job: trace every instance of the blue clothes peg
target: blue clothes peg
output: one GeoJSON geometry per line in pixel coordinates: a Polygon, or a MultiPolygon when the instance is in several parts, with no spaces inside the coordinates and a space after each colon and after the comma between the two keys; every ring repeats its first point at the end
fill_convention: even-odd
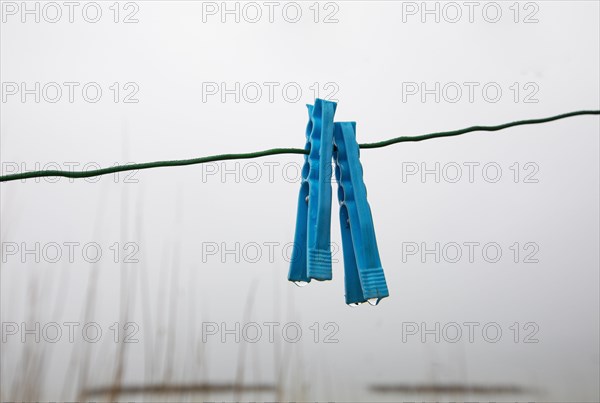
{"type": "Polygon", "coordinates": [[[363,170],[359,160],[360,151],[356,138],[356,122],[342,122],[334,124],[334,146],[335,174],[338,185],[338,197],[340,205],[340,221],[342,236],[346,298],[346,304],[355,305],[368,301],[375,306],[381,299],[389,296],[388,290],[378,250],[370,207],[367,200],[366,186],[363,181],[363,170]]]}
{"type": "Polygon", "coordinates": [[[306,131],[307,142],[305,148],[310,153],[305,156],[305,161],[302,171],[302,180],[299,194],[295,237],[288,279],[299,285],[303,285],[313,280],[332,280],[331,248],[330,240],[332,195],[331,184],[332,173],[331,164],[333,153],[333,138],[334,124],[333,120],[337,104],[333,102],[316,99],[314,107],[308,104],[309,121],[306,131]]]}

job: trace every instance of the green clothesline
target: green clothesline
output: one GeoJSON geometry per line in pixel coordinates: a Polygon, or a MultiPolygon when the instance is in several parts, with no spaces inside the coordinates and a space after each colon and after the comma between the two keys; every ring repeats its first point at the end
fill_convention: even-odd
{"type": "MultiPolygon", "coordinates": [[[[159,161],[124,165],[86,171],[71,171],[51,170],[33,171],[0,176],[0,182],[4,182],[43,177],[85,178],[126,171],[139,170],[154,168],[192,165],[225,160],[258,158],[266,156],[282,154],[308,154],[307,150],[296,148],[275,148],[266,150],[247,153],[223,154],[180,160],[159,161]]],[[[381,141],[380,142],[359,144],[360,149],[371,149],[384,147],[398,143],[407,142],[414,142],[438,138],[456,136],[472,132],[481,131],[493,132],[517,126],[545,123],[566,118],[583,115],[600,115],[600,110],[581,110],[545,118],[515,121],[494,126],[475,126],[451,131],[431,133],[417,136],[403,136],[381,141]]]]}

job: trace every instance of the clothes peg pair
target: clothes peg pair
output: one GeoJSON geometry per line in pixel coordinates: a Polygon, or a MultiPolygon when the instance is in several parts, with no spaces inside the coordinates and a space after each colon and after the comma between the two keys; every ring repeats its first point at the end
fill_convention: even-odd
{"type": "Polygon", "coordinates": [[[302,170],[302,179],[299,197],[294,247],[288,279],[299,285],[305,285],[313,279],[321,281],[332,279],[330,231],[331,225],[331,180],[332,176],[331,161],[335,160],[335,175],[338,186],[338,198],[340,206],[340,222],[342,237],[345,281],[346,304],[357,305],[367,301],[373,305],[389,295],[378,251],[371,211],[367,200],[362,167],[359,160],[359,147],[356,141],[356,122],[333,122],[337,105],[333,102],[316,99],[314,107],[308,104],[309,121],[306,131],[307,140],[305,149],[309,151],[302,170]]]}

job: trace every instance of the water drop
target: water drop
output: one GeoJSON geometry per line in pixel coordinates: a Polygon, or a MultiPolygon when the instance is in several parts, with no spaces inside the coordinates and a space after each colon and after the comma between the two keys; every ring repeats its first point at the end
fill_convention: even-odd
{"type": "Polygon", "coordinates": [[[368,299],[368,303],[373,306],[377,305],[379,301],[379,298],[370,298],[372,299],[368,299]]]}
{"type": "Polygon", "coordinates": [[[308,283],[309,282],[301,281],[294,281],[294,284],[299,287],[303,287],[307,285],[308,283]]]}
{"type": "Polygon", "coordinates": [[[306,196],[305,200],[307,204],[309,201],[309,196],[306,196]]]}
{"type": "Polygon", "coordinates": [[[359,303],[351,303],[346,305],[350,306],[348,307],[357,307],[361,304],[359,303]]]}

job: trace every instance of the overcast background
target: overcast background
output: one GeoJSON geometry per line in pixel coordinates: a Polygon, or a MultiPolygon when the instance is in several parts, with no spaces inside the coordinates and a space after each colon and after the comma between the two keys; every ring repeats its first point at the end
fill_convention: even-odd
{"type": "MultiPolygon", "coordinates": [[[[45,179],[1,184],[1,233],[2,399],[75,399],[82,389],[116,384],[203,383],[278,384],[283,392],[170,396],[173,400],[306,400],[357,401],[418,399],[457,400],[599,401],[599,122],[597,116],[582,116],[545,124],[361,151],[361,159],[381,257],[391,295],[376,306],[345,306],[337,200],[332,203],[333,281],[298,288],[286,280],[303,156],[291,155],[108,175],[93,180],[45,179]],[[380,394],[372,386],[425,385],[511,386],[524,389],[510,394],[380,394]],[[93,321],[104,332],[97,343],[83,340],[80,328],[93,321]],[[117,322],[121,342],[126,322],[133,322],[134,343],[114,343],[113,323],[117,322]],[[39,322],[40,342],[24,334],[23,321],[31,330],[39,322]],[[57,322],[63,334],[52,344],[53,330],[44,325],[57,322]],[[64,322],[80,323],[71,343],[64,322]],[[272,343],[265,322],[278,322],[272,343]],[[472,341],[465,322],[477,322],[472,341]],[[263,334],[255,340],[256,326],[263,334]]],[[[68,6],[38,3],[39,17],[23,13],[22,2],[1,2],[1,174],[38,169],[81,169],[283,147],[304,147],[307,107],[316,95],[339,101],[335,120],[356,120],[358,142],[549,116],[578,109],[599,109],[599,4],[593,1],[477,2],[473,9],[463,3],[426,3],[438,15],[425,13],[421,2],[354,1],[279,3],[227,3],[239,15],[223,13],[222,2],[184,2],[77,3],[69,23],[68,6]],[[71,102],[66,81],[74,88],[71,102]],[[22,98],[22,88],[34,91],[22,98]]],[[[119,399],[152,399],[150,395],[127,395],[119,399]]]]}

